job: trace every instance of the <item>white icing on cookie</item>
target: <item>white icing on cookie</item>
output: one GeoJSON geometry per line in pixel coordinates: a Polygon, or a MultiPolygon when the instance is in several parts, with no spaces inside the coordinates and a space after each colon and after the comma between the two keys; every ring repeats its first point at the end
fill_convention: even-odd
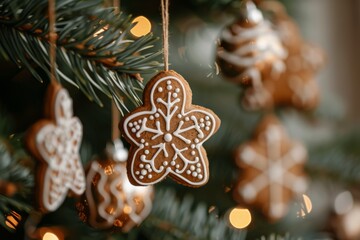
{"type": "Polygon", "coordinates": [[[233,78],[241,78],[247,76],[251,78],[252,83],[256,86],[257,84],[262,82],[260,71],[256,66],[260,64],[271,64],[272,68],[272,77],[278,77],[286,68],[283,61],[287,56],[287,52],[283,47],[280,40],[276,34],[276,32],[272,30],[269,22],[264,20],[258,22],[258,24],[251,28],[244,28],[234,23],[230,28],[225,28],[222,33],[221,36],[222,41],[237,47],[235,51],[227,51],[226,49],[218,52],[218,57],[228,63],[238,68],[245,68],[244,72],[239,73],[239,76],[233,78]],[[257,71],[257,74],[252,72],[257,71]]]}
{"type": "Polygon", "coordinates": [[[269,125],[263,134],[259,137],[258,141],[264,143],[265,153],[260,153],[250,145],[245,145],[240,152],[240,156],[237,160],[239,165],[242,163],[256,169],[261,172],[255,178],[248,182],[239,189],[238,190],[243,199],[247,202],[253,202],[258,195],[262,191],[267,187],[269,188],[269,216],[273,218],[278,218],[284,215],[287,209],[287,204],[283,199],[283,189],[286,188],[294,193],[299,194],[304,193],[307,187],[306,181],[304,177],[293,174],[290,169],[299,164],[303,164],[307,157],[306,149],[299,143],[292,142],[288,150],[284,153],[282,153],[282,143],[288,140],[283,128],[278,125],[269,125]]]}
{"type": "Polygon", "coordinates": [[[216,131],[216,119],[211,113],[202,108],[186,111],[187,95],[186,89],[182,81],[175,76],[167,76],[157,80],[152,88],[150,94],[150,98],[151,110],[147,110],[135,113],[126,118],[124,122],[124,133],[137,147],[132,159],[130,173],[132,178],[140,185],[149,185],[159,182],[169,174],[174,177],[194,186],[200,186],[207,182],[208,178],[208,173],[206,163],[207,159],[203,155],[202,144],[216,131]],[[140,164],[149,164],[150,168],[156,175],[152,174],[151,178],[147,177],[149,173],[140,174],[136,174],[135,169],[139,168],[140,164]],[[139,119],[143,120],[140,129],[135,129],[131,126],[139,119]],[[147,147],[139,141],[147,135],[149,144],[147,147]],[[193,166],[198,165],[194,170],[191,170],[193,166]],[[158,114],[158,118],[150,118],[158,114]],[[203,173],[197,175],[197,170],[203,173]],[[150,154],[144,152],[148,150],[150,154]]]}
{"type": "Polygon", "coordinates": [[[72,101],[67,91],[62,88],[57,93],[54,105],[55,120],[54,124],[49,123],[43,126],[37,133],[35,139],[37,149],[42,158],[47,164],[45,170],[41,194],[41,202],[44,208],[48,211],[55,211],[63,202],[69,190],[77,195],[81,195],[85,189],[85,182],[84,171],[80,159],[79,152],[82,136],[82,126],[78,118],[73,117],[72,105],[72,101]]]}
{"type": "Polygon", "coordinates": [[[293,92],[294,94],[292,100],[295,104],[297,103],[305,107],[312,104],[311,103],[317,98],[318,94],[318,89],[316,84],[314,80],[313,79],[305,80],[301,78],[300,77],[300,76],[293,75],[288,78],[288,83],[289,87],[293,92]]]}

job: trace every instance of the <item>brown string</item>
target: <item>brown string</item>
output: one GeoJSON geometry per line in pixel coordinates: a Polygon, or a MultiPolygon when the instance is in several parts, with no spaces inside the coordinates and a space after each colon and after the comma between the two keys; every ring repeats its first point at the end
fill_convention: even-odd
{"type": "Polygon", "coordinates": [[[49,26],[49,44],[50,44],[49,48],[50,68],[50,81],[53,83],[57,83],[56,78],[56,44],[57,36],[55,31],[56,15],[55,4],[55,0],[49,0],[48,3],[49,26]]]}
{"type": "Polygon", "coordinates": [[[167,71],[168,71],[168,67],[169,63],[168,64],[169,54],[169,38],[168,34],[169,18],[169,14],[168,10],[169,0],[161,0],[162,19],[163,40],[164,61],[164,70],[167,71]]]}
{"type": "MultiPolygon", "coordinates": [[[[112,122],[112,140],[114,141],[120,138],[120,131],[118,126],[120,119],[120,113],[113,99],[111,106],[112,122]]],[[[120,0],[113,0],[113,5],[115,14],[118,14],[120,11],[120,0]]]]}

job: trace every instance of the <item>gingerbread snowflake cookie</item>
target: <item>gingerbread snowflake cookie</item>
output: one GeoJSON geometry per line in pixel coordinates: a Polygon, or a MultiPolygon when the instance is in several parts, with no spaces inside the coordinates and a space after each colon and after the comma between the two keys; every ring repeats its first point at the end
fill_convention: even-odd
{"type": "Polygon", "coordinates": [[[243,171],[238,183],[234,191],[235,200],[239,202],[256,206],[261,209],[265,216],[272,220],[276,220],[282,218],[287,212],[289,202],[295,195],[304,193],[307,187],[307,183],[303,169],[307,156],[307,152],[303,145],[288,138],[284,129],[276,118],[272,116],[267,116],[260,124],[256,132],[254,140],[248,142],[239,147],[235,153],[235,159],[237,164],[243,171]]]}
{"type": "Polygon", "coordinates": [[[68,94],[67,90],[56,84],[50,84],[46,97],[45,118],[35,123],[29,130],[26,137],[26,145],[31,154],[40,161],[37,168],[37,199],[41,210],[45,212],[54,211],[62,204],[69,191],[76,195],[81,195],[85,190],[85,181],[84,172],[79,154],[79,150],[82,137],[82,125],[78,118],[73,116],[72,101],[68,94]]]}
{"type": "Polygon", "coordinates": [[[121,122],[120,126],[123,130],[124,137],[131,143],[127,167],[130,182],[136,185],[149,185],[154,184],[162,180],[168,175],[181,184],[193,187],[198,187],[204,185],[208,180],[209,176],[208,165],[208,161],[205,150],[202,145],[208,139],[216,132],[220,125],[220,120],[211,110],[191,104],[192,98],[191,90],[187,82],[180,75],[173,71],[167,71],[158,73],[148,84],[145,89],[143,97],[144,104],[133,111],[121,122]]]}

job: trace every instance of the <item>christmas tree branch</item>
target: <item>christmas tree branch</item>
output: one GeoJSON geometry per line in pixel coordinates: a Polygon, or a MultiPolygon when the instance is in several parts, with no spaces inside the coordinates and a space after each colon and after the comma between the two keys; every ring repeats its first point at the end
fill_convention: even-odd
{"type": "Polygon", "coordinates": [[[219,219],[215,212],[209,214],[205,205],[201,204],[194,206],[194,200],[190,197],[185,197],[181,202],[177,199],[173,191],[159,189],[161,190],[157,190],[152,213],[144,222],[140,227],[141,231],[145,231],[147,236],[150,236],[150,239],[163,239],[166,235],[166,239],[229,239],[236,239],[238,240],[245,239],[246,235],[246,231],[231,229],[227,224],[226,219],[219,219]],[[158,231],[154,231],[155,227],[158,231]]]}
{"type": "MultiPolygon", "coordinates": [[[[131,36],[130,29],[135,25],[131,23],[131,18],[122,13],[116,13],[110,8],[101,8],[102,1],[96,0],[79,1],[75,0],[57,1],[56,10],[57,56],[57,69],[58,79],[64,80],[76,86],[91,99],[102,105],[97,95],[96,89],[113,98],[121,110],[127,109],[124,102],[124,97],[129,99],[133,104],[138,105],[142,102],[136,93],[143,89],[139,73],[146,73],[153,72],[160,64],[154,60],[161,52],[160,51],[148,52],[153,47],[153,43],[157,40],[151,34],[135,39],[131,36]]],[[[13,61],[21,67],[26,67],[37,79],[42,80],[35,67],[40,67],[43,71],[49,74],[48,38],[47,1],[43,0],[1,0],[0,5],[0,54],[3,58],[13,61]]]]}
{"type": "Polygon", "coordinates": [[[334,141],[328,143],[311,149],[309,156],[309,160],[307,164],[307,168],[312,176],[326,176],[332,179],[336,179],[339,181],[346,182],[352,184],[358,184],[360,181],[360,150],[358,146],[360,146],[360,130],[354,130],[349,134],[339,137],[334,141]]]}

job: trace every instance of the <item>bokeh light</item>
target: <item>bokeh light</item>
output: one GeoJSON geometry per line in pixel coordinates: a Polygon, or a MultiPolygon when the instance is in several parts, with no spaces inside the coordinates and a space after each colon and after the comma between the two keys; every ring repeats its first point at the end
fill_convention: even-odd
{"type": "Polygon", "coordinates": [[[307,195],[303,194],[302,197],[303,197],[303,201],[304,205],[301,210],[300,213],[301,217],[304,217],[312,211],[312,204],[311,200],[307,195]]]}
{"type": "Polygon", "coordinates": [[[353,203],[354,205],[352,194],[348,191],[344,191],[337,195],[334,202],[334,209],[336,213],[340,215],[344,214],[348,212],[353,208],[353,203]]]}
{"type": "Polygon", "coordinates": [[[42,240],[59,240],[59,238],[54,233],[50,232],[47,232],[43,235],[42,240]]]}
{"type": "Polygon", "coordinates": [[[149,20],[145,17],[143,16],[137,16],[132,22],[132,23],[136,23],[135,25],[130,31],[135,37],[139,37],[143,36],[147,34],[151,31],[151,24],[149,20]]]}
{"type": "Polygon", "coordinates": [[[252,219],[250,211],[248,209],[240,208],[234,208],[230,211],[229,216],[229,221],[231,225],[235,228],[240,229],[246,228],[251,222],[252,219]]]}

